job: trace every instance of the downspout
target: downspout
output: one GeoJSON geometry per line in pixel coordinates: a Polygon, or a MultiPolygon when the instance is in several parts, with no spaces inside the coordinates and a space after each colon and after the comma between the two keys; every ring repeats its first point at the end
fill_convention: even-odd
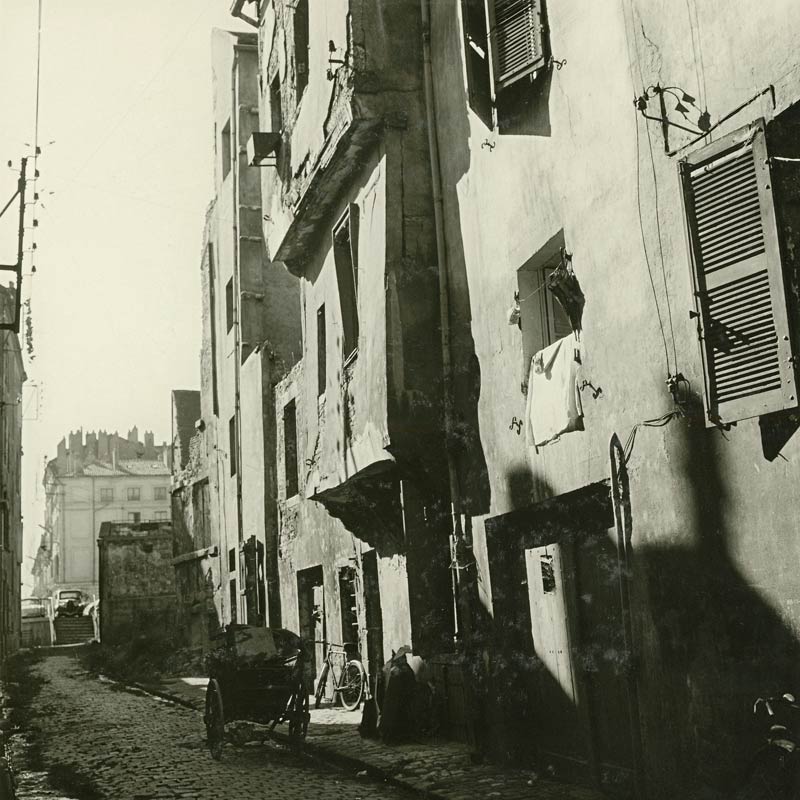
{"type": "Polygon", "coordinates": [[[452,524],[451,545],[454,615],[456,637],[465,643],[469,641],[471,630],[471,622],[468,598],[461,590],[464,555],[467,548],[461,521],[462,509],[461,493],[455,455],[453,451],[454,439],[453,433],[454,423],[452,348],[450,326],[449,277],[446,241],[444,227],[442,186],[436,123],[430,41],[430,0],[421,0],[424,94],[434,210],[439,286],[439,300],[443,380],[443,401],[446,455],[447,459],[452,524]]]}
{"type": "Polygon", "coordinates": [[[231,177],[233,197],[233,238],[234,320],[233,320],[235,360],[234,410],[236,441],[236,453],[229,453],[230,459],[236,458],[237,531],[236,557],[237,621],[242,622],[247,613],[247,602],[242,609],[240,598],[244,595],[245,587],[241,578],[244,571],[239,562],[245,555],[241,549],[244,541],[243,522],[242,473],[242,461],[240,457],[242,436],[241,415],[241,316],[240,238],[239,234],[240,224],[239,170],[240,166],[239,135],[239,103],[238,92],[239,44],[234,46],[234,55],[231,74],[231,149],[234,162],[231,168],[231,177]]]}
{"type": "Polygon", "coordinates": [[[632,520],[630,510],[629,482],[625,459],[624,450],[618,436],[615,432],[610,439],[609,448],[613,510],[617,539],[617,555],[620,599],[624,642],[629,661],[627,672],[627,688],[629,732],[633,755],[634,791],[636,800],[644,800],[645,795],[643,753],[640,722],[638,685],[633,646],[632,606],[630,595],[632,520]]]}

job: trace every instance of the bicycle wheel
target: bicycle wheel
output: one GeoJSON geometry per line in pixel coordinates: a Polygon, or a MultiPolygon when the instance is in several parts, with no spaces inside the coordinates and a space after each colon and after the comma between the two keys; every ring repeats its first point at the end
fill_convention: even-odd
{"type": "Polygon", "coordinates": [[[339,690],[342,706],[346,709],[352,711],[358,708],[364,692],[364,679],[365,675],[363,666],[360,661],[352,660],[347,662],[342,674],[339,690]]]}
{"type": "Polygon", "coordinates": [[[328,673],[330,668],[329,662],[327,660],[323,666],[322,671],[318,680],[315,695],[315,707],[317,710],[320,706],[324,695],[327,682],[328,673]]]}
{"type": "Polygon", "coordinates": [[[225,722],[221,691],[217,680],[211,679],[208,684],[206,691],[205,713],[204,717],[207,745],[211,755],[216,760],[220,760],[224,743],[225,729],[225,722]]]}

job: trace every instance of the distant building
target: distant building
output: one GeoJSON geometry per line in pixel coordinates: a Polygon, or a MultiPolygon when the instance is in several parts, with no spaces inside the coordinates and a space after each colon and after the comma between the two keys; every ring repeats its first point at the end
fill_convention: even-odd
{"type": "Polygon", "coordinates": [[[68,442],[63,439],[58,446],[57,457],[48,462],[43,480],[46,497],[45,524],[35,574],[37,593],[46,594],[57,588],[75,588],[97,595],[99,570],[97,555],[97,536],[101,523],[114,521],[134,524],[147,521],[166,522],[170,520],[170,480],[169,453],[166,443],[156,447],[152,432],[145,432],[143,444],[138,438],[138,431],[135,426],[125,438],[102,431],[86,433],[85,439],[82,431],[71,433],[68,442]]]}
{"type": "MultiPolygon", "coordinates": [[[[26,378],[23,366],[19,338],[10,330],[0,330],[0,660],[18,648],[20,633],[20,601],[22,549],[22,523],[20,493],[21,480],[22,386],[26,378]]],[[[0,321],[5,322],[13,311],[13,292],[0,285],[0,321]]]]}

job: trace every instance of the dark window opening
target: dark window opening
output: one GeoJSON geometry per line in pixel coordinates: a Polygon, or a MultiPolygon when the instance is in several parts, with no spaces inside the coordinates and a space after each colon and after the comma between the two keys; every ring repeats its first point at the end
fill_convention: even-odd
{"type": "Polygon", "coordinates": [[[230,120],[228,120],[222,130],[221,137],[222,178],[224,181],[231,169],[232,151],[231,128],[230,120]]]}
{"type": "Polygon", "coordinates": [[[325,306],[323,303],[317,311],[317,360],[318,396],[324,396],[326,389],[326,354],[327,350],[326,343],[326,329],[325,306]]]}
{"type": "Polygon", "coordinates": [[[236,548],[230,548],[228,555],[228,569],[229,573],[236,573],[236,548]]]}
{"type": "Polygon", "coordinates": [[[135,524],[141,521],[141,512],[128,512],[128,521],[135,524]]]}
{"type": "Polygon", "coordinates": [[[232,476],[237,474],[238,468],[238,444],[236,418],[235,415],[229,419],[229,443],[230,475],[232,476]]]}
{"type": "Polygon", "coordinates": [[[287,499],[298,494],[298,489],[297,438],[296,405],[292,399],[285,406],[283,410],[284,452],[284,467],[287,499]]]}
{"type": "Polygon", "coordinates": [[[234,298],[233,277],[226,283],[226,317],[227,331],[230,332],[234,323],[234,298]]]}
{"type": "Polygon", "coordinates": [[[545,594],[554,592],[556,588],[556,582],[553,561],[553,556],[549,554],[540,555],[540,565],[543,588],[545,594]]]}
{"type": "Polygon", "coordinates": [[[357,608],[356,583],[355,569],[351,567],[344,567],[339,570],[339,584],[342,636],[342,643],[346,646],[357,645],[359,628],[357,608]]]}
{"type": "Polygon", "coordinates": [[[270,84],[270,105],[271,127],[272,132],[279,133],[283,131],[283,119],[281,95],[281,87],[279,78],[276,76],[270,84]]]}
{"type": "Polygon", "coordinates": [[[211,343],[211,364],[212,386],[212,394],[213,414],[219,415],[217,372],[217,341],[216,326],[217,322],[216,317],[216,276],[213,244],[209,241],[207,250],[208,254],[209,286],[210,313],[211,323],[210,329],[211,343]]]}
{"type": "MultiPolygon", "coordinates": [[[[531,82],[539,70],[547,66],[548,59],[543,0],[461,0],[465,59],[470,107],[490,129],[498,122],[502,125],[508,115],[518,113],[518,108],[504,110],[508,104],[500,104],[505,90],[525,78],[531,82]]],[[[517,107],[520,103],[516,101],[511,105],[517,107]]]]}
{"type": "Polygon", "coordinates": [[[469,104],[472,109],[489,128],[493,128],[491,77],[489,58],[488,36],[486,18],[485,0],[462,0],[462,13],[464,32],[465,61],[467,72],[469,104]]]}
{"type": "Polygon", "coordinates": [[[296,101],[298,104],[308,83],[309,61],[309,27],[308,0],[299,0],[294,15],[294,39],[296,82],[296,101]]]}
{"type": "Polygon", "coordinates": [[[333,234],[333,248],[342,319],[342,331],[343,356],[346,360],[357,350],[359,334],[358,299],[358,206],[352,203],[347,212],[334,229],[333,234]]]}
{"type": "Polygon", "coordinates": [[[229,583],[230,605],[230,620],[231,624],[236,624],[238,617],[238,603],[237,582],[235,578],[231,578],[229,583]]]}

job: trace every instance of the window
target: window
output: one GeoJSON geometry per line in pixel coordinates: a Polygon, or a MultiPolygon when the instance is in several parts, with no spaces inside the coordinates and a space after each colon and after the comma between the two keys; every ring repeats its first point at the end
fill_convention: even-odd
{"type": "Polygon", "coordinates": [[[164,521],[168,519],[168,513],[165,511],[157,511],[153,514],[156,521],[164,521]]]}
{"type": "Polygon", "coordinates": [[[283,120],[280,79],[276,76],[270,84],[270,109],[271,129],[273,133],[280,133],[283,129],[283,120]]]}
{"type": "Polygon", "coordinates": [[[112,502],[114,498],[113,497],[113,488],[100,488],[100,501],[104,503],[112,502]]]}
{"type": "Polygon", "coordinates": [[[139,523],[141,520],[141,512],[128,512],[128,522],[133,523],[139,523]]]}
{"type": "Polygon", "coordinates": [[[132,488],[128,487],[127,490],[127,501],[138,501],[141,499],[141,495],[140,488],[132,488]]]}
{"type": "Polygon", "coordinates": [[[343,353],[345,360],[356,352],[358,345],[359,327],[357,293],[358,283],[358,230],[359,210],[357,205],[351,203],[348,210],[333,230],[333,248],[342,319],[343,336],[342,334],[343,353]]]}
{"type": "Polygon", "coordinates": [[[323,303],[317,311],[317,366],[318,388],[318,396],[324,396],[326,389],[326,330],[325,305],[323,303]]]}
{"type": "Polygon", "coordinates": [[[573,324],[564,308],[548,287],[548,278],[562,262],[562,249],[564,245],[563,232],[555,236],[517,271],[520,314],[520,327],[522,332],[523,368],[522,381],[524,387],[527,383],[531,358],[539,351],[573,332],[573,324]]]}
{"type": "Polygon", "coordinates": [[[221,137],[222,179],[224,180],[231,170],[232,152],[231,127],[230,118],[222,129],[221,137]]]}
{"type": "Polygon", "coordinates": [[[216,274],[213,243],[209,242],[207,250],[208,262],[210,315],[211,321],[210,331],[211,343],[211,364],[212,386],[212,404],[214,416],[219,414],[218,399],[217,372],[216,307],[216,274]]]}
{"type": "Polygon", "coordinates": [[[236,475],[238,470],[238,444],[236,418],[234,414],[229,421],[229,449],[230,471],[231,476],[236,475]]]}
{"type": "Polygon", "coordinates": [[[226,317],[227,331],[230,332],[234,323],[234,298],[233,277],[226,283],[226,317]]]}
{"type": "Polygon", "coordinates": [[[8,506],[6,501],[0,501],[0,546],[6,550],[10,549],[10,518],[8,506]]]}
{"type": "Polygon", "coordinates": [[[296,409],[295,401],[291,400],[285,406],[283,410],[284,454],[284,463],[286,494],[287,498],[295,496],[298,492],[297,438],[296,409]]]}
{"type": "Polygon", "coordinates": [[[543,0],[462,0],[462,20],[470,106],[489,127],[493,127],[492,110],[495,99],[502,91],[523,78],[532,75],[547,64],[547,42],[544,30],[543,0]]]}
{"type": "Polygon", "coordinates": [[[704,363],[706,408],[709,425],[727,423],[797,406],[797,388],[794,373],[783,272],[779,247],[772,182],[763,120],[757,122],[689,155],[680,165],[696,302],[698,331],[704,363]]]}
{"type": "Polygon", "coordinates": [[[296,103],[300,102],[301,97],[308,83],[309,63],[309,29],[308,0],[299,0],[294,15],[294,43],[295,59],[296,103]]]}
{"type": "Polygon", "coordinates": [[[167,488],[163,486],[158,487],[154,487],[154,499],[158,501],[162,501],[167,499],[167,488]]]}

